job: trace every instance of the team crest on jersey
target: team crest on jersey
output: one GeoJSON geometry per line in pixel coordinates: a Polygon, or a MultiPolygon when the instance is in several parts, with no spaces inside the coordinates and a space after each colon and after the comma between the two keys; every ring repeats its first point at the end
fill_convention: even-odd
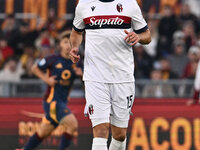
{"type": "Polygon", "coordinates": [[[88,110],[90,115],[91,115],[95,112],[94,111],[93,105],[89,105],[89,106],[88,110]]]}
{"type": "Polygon", "coordinates": [[[61,63],[58,63],[56,66],[57,69],[62,69],[63,67],[61,63]]]}
{"type": "Polygon", "coordinates": [[[94,5],[93,7],[92,5],[91,10],[94,11],[96,7],[94,5]]]}
{"type": "Polygon", "coordinates": [[[122,4],[120,3],[118,3],[117,6],[117,11],[121,13],[123,10],[122,4]]]}

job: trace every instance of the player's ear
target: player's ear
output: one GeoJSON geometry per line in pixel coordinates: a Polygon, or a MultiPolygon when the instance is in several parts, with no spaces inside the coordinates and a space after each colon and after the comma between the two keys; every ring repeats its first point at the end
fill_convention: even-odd
{"type": "Polygon", "coordinates": [[[61,41],[60,40],[56,42],[56,48],[60,53],[61,47],[61,41]]]}
{"type": "Polygon", "coordinates": [[[60,39],[58,45],[61,50],[62,44],[63,39],[60,39]]]}

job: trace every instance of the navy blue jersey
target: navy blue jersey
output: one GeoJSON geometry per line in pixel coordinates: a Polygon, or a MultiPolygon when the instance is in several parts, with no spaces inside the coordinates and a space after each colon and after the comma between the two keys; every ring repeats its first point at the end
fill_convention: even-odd
{"type": "Polygon", "coordinates": [[[69,59],[66,59],[61,56],[62,55],[57,55],[53,54],[55,55],[51,55],[44,58],[40,61],[39,60],[38,67],[42,70],[47,70],[48,75],[51,76],[56,76],[56,80],[59,82],[53,87],[48,86],[48,88],[45,95],[45,101],[49,103],[54,100],[54,101],[58,101],[67,102],[67,98],[68,96],[74,80],[76,77],[73,67],[76,67],[76,65],[72,63],[73,62],[69,59]]]}

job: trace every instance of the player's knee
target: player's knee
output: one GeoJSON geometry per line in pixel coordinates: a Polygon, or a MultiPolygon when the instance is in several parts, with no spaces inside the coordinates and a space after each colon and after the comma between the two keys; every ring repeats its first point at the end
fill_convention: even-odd
{"type": "Polygon", "coordinates": [[[76,121],[73,126],[74,130],[78,130],[78,122],[76,121]]]}
{"type": "Polygon", "coordinates": [[[97,129],[97,131],[96,129],[94,134],[95,136],[93,137],[97,137],[106,138],[108,134],[108,131],[107,130],[97,129]]]}
{"type": "Polygon", "coordinates": [[[112,133],[113,138],[118,141],[124,141],[126,137],[126,129],[124,129],[116,128],[112,133]]]}
{"type": "Polygon", "coordinates": [[[74,137],[78,137],[78,131],[74,131],[72,135],[74,137]]]}
{"type": "Polygon", "coordinates": [[[72,133],[73,137],[77,137],[78,135],[78,125],[76,126],[74,126],[72,130],[72,133]]]}
{"type": "Polygon", "coordinates": [[[93,128],[94,136],[95,137],[107,138],[109,133],[109,124],[102,124],[98,125],[93,128]]]}
{"type": "Polygon", "coordinates": [[[78,135],[78,124],[76,125],[74,124],[73,126],[69,126],[66,128],[66,132],[72,136],[75,137],[79,136],[78,135]]]}
{"type": "Polygon", "coordinates": [[[113,135],[113,138],[118,141],[122,141],[121,142],[125,140],[126,139],[126,135],[122,133],[121,133],[117,135],[113,135]]]}
{"type": "Polygon", "coordinates": [[[39,137],[39,138],[43,139],[49,136],[51,134],[49,133],[41,132],[37,132],[37,133],[39,137]]]}

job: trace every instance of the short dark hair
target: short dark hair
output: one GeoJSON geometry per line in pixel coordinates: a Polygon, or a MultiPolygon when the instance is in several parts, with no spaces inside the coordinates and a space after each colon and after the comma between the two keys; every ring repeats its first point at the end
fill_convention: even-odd
{"type": "Polygon", "coordinates": [[[61,33],[60,34],[58,37],[58,38],[59,43],[62,39],[67,38],[69,39],[70,37],[71,31],[65,31],[61,33]]]}

